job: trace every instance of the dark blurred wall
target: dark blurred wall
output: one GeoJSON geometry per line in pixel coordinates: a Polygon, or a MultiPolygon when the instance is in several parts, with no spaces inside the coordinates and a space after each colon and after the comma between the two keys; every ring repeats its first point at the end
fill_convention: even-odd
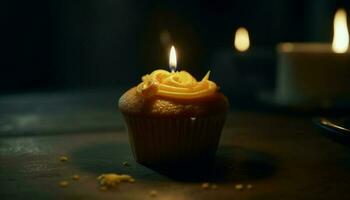
{"type": "Polygon", "coordinates": [[[47,90],[82,87],[129,85],[138,83],[141,75],[157,68],[167,68],[169,45],[174,44],[177,48],[180,68],[190,71],[197,76],[202,76],[209,68],[208,63],[209,58],[217,48],[231,48],[233,33],[237,27],[244,26],[249,29],[253,45],[262,45],[272,49],[278,42],[287,41],[331,41],[332,33],[332,18],[337,7],[345,7],[349,13],[350,5],[348,1],[320,0],[275,0],[265,1],[253,0],[218,2],[206,0],[202,1],[169,0],[163,1],[153,0],[147,1],[125,0],[81,0],[71,1],[65,0],[11,1],[7,0],[1,3],[1,55],[0,64],[1,68],[0,91],[3,93],[32,90],[47,90]]]}
{"type": "Polygon", "coordinates": [[[146,9],[144,3],[140,3],[128,0],[108,1],[62,1],[58,0],[51,3],[52,21],[52,66],[55,73],[57,83],[65,87],[94,86],[107,85],[130,82],[131,75],[139,75],[142,69],[140,66],[137,50],[139,46],[142,27],[145,22],[146,9]]]}
{"type": "Polygon", "coordinates": [[[7,91],[27,89],[48,87],[46,86],[51,85],[51,79],[53,76],[51,61],[51,53],[52,47],[50,43],[52,39],[51,34],[51,19],[50,6],[49,2],[42,1],[37,4],[34,4],[29,1],[2,1],[0,6],[1,24],[0,38],[1,48],[0,64],[1,70],[0,75],[0,91],[7,91]]]}

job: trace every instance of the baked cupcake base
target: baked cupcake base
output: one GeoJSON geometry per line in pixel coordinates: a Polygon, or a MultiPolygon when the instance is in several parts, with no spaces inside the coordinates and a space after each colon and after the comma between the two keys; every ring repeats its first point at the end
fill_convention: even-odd
{"type": "Polygon", "coordinates": [[[209,116],[191,117],[166,117],[130,115],[123,113],[128,131],[131,147],[136,161],[142,164],[147,165],[169,164],[179,162],[193,162],[213,159],[215,155],[219,142],[221,133],[226,117],[226,113],[209,116]]]}

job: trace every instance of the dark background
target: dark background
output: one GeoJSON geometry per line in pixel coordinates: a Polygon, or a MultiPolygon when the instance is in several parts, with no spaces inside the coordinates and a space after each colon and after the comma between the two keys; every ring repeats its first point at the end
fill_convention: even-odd
{"type": "Polygon", "coordinates": [[[212,56],[219,49],[232,48],[232,36],[237,27],[244,26],[248,28],[253,46],[263,46],[267,49],[273,50],[276,44],[283,41],[317,41],[330,42],[332,38],[332,24],[333,16],[337,8],[344,7],[349,13],[350,1],[320,0],[271,0],[217,1],[207,0],[203,1],[173,0],[160,1],[156,0],[145,1],[127,0],[80,0],[68,1],[62,0],[15,1],[6,0],[1,2],[0,10],[1,26],[0,93],[11,93],[33,91],[46,91],[75,88],[84,88],[105,86],[114,87],[121,85],[133,85],[140,81],[140,76],[157,68],[167,68],[169,45],[174,44],[177,48],[179,66],[183,69],[190,71],[198,78],[204,75],[210,66],[212,56]]]}

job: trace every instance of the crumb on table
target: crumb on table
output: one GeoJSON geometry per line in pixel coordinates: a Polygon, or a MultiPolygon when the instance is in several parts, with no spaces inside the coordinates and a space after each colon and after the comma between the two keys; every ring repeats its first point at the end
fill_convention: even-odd
{"type": "Polygon", "coordinates": [[[69,182],[67,181],[60,181],[59,184],[59,186],[63,187],[67,187],[69,184],[69,182]]]}
{"type": "Polygon", "coordinates": [[[130,183],[134,183],[136,181],[134,180],[136,179],[132,178],[128,180],[130,183]]]}
{"type": "Polygon", "coordinates": [[[236,190],[242,190],[243,189],[243,185],[241,184],[236,184],[235,187],[236,190]]]}
{"type": "Polygon", "coordinates": [[[218,186],[216,184],[212,184],[211,187],[211,189],[217,189],[218,186]]]}
{"type": "Polygon", "coordinates": [[[105,186],[101,186],[99,189],[102,191],[107,191],[107,187],[105,186]]]}
{"type": "Polygon", "coordinates": [[[154,197],[155,197],[159,194],[158,193],[156,190],[151,190],[149,193],[149,196],[154,197]]]}
{"type": "Polygon", "coordinates": [[[72,176],[72,179],[75,180],[79,180],[80,178],[80,176],[76,174],[72,176]]]}
{"type": "Polygon", "coordinates": [[[129,175],[123,174],[108,173],[109,174],[103,174],[101,175],[97,178],[99,181],[100,186],[103,186],[107,188],[113,188],[117,186],[118,186],[119,183],[123,182],[127,182],[131,183],[135,182],[135,179],[129,175]]]}
{"type": "Polygon", "coordinates": [[[252,189],[253,186],[250,184],[249,184],[245,187],[249,190],[252,189]]]}
{"type": "Polygon", "coordinates": [[[208,189],[209,187],[209,183],[207,182],[203,183],[202,183],[201,187],[203,188],[201,189],[208,189]]]}
{"type": "Polygon", "coordinates": [[[65,162],[68,161],[68,157],[66,156],[60,156],[60,160],[61,162],[65,162]]]}

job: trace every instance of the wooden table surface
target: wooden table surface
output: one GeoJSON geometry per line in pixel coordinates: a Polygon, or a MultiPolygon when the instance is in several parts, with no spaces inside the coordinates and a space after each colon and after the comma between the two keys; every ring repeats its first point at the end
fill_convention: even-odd
{"type": "Polygon", "coordinates": [[[39,94],[8,95],[0,97],[0,199],[164,199],[168,200],[227,199],[350,199],[350,149],[334,142],[323,136],[313,125],[310,116],[296,115],[285,113],[260,112],[234,109],[230,113],[224,129],[216,161],[200,167],[193,167],[185,163],[175,172],[166,172],[136,164],[130,150],[127,134],[121,116],[117,111],[116,104],[120,91],[103,90],[75,91],[39,94]],[[100,191],[96,178],[101,174],[110,172],[131,174],[136,180],[135,184],[123,183],[115,190],[100,191]],[[217,189],[202,190],[201,185],[204,181],[218,185],[217,189]],[[253,185],[252,189],[235,190],[236,184],[253,185]],[[58,185],[63,180],[69,181],[68,187],[63,188],[58,185]],[[66,163],[59,160],[61,154],[70,157],[66,163]],[[150,197],[149,192],[155,189],[158,193],[157,197],[150,197]],[[81,180],[75,181],[70,178],[77,173],[81,180]],[[130,166],[122,166],[123,161],[129,162],[130,166]]]}

